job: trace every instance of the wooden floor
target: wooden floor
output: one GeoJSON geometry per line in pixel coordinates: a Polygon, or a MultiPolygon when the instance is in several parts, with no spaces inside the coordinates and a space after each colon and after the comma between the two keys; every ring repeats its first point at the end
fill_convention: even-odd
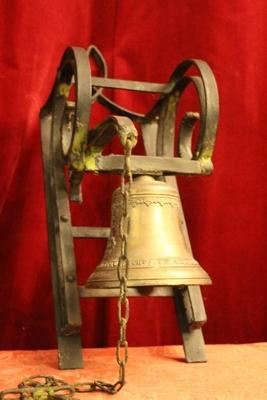
{"type": "MultiPolygon", "coordinates": [[[[234,345],[212,345],[206,346],[208,362],[199,364],[185,364],[182,346],[147,347],[141,348],[129,348],[129,360],[127,366],[127,385],[113,398],[129,400],[199,400],[203,399],[226,400],[246,399],[251,400],[267,400],[267,343],[255,343],[257,344],[234,345]]],[[[97,379],[113,382],[117,379],[117,368],[115,360],[114,349],[84,349],[85,368],[81,370],[75,370],[59,371],[57,367],[57,354],[56,350],[40,351],[0,351],[0,390],[15,387],[18,382],[31,375],[40,374],[47,374],[59,377],[71,383],[79,381],[91,381],[97,379]]],[[[106,399],[111,396],[99,393],[91,393],[84,395],[77,395],[81,399],[106,399]]]]}

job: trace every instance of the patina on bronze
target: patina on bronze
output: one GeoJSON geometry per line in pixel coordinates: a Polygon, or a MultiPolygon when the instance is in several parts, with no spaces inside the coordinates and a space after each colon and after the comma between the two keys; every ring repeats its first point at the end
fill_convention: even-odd
{"type": "MultiPolygon", "coordinates": [[[[96,46],[90,46],[87,51],[80,48],[68,48],[63,57],[50,98],[41,111],[41,128],[49,240],[59,353],[59,368],[78,368],[83,366],[80,337],[81,320],[80,309],[80,297],[118,296],[121,301],[127,303],[127,296],[151,295],[156,296],[174,296],[187,362],[206,361],[201,327],[207,320],[199,285],[209,283],[209,277],[193,258],[176,181],[176,174],[192,175],[211,174],[213,167],[211,159],[215,142],[218,116],[218,95],[215,79],[209,66],[201,60],[186,60],[178,65],[167,84],[120,80],[108,78],[107,64],[96,46]],[[148,254],[141,250],[142,256],[133,257],[138,241],[133,240],[133,233],[122,227],[118,230],[116,223],[109,227],[76,227],[71,225],[70,201],[82,202],[82,181],[84,173],[113,173],[123,175],[121,196],[116,192],[113,200],[124,207],[123,218],[113,210],[113,219],[125,221],[143,213],[142,204],[133,205],[134,190],[139,190],[143,201],[148,197],[145,187],[153,187],[148,196],[150,202],[153,196],[165,204],[159,212],[158,203],[151,207],[147,221],[149,231],[146,244],[151,241],[148,254]],[[72,243],[77,238],[108,238],[108,246],[104,260],[84,286],[78,287],[76,279],[76,265],[72,243]],[[158,93],[159,97],[154,106],[144,114],[124,108],[109,99],[105,93],[105,88],[114,88],[144,92],[158,93]],[[181,97],[188,85],[193,85],[199,98],[200,112],[186,112],[178,130],[178,144],[175,140],[176,116],[181,97]],[[130,155],[127,142],[134,130],[132,120],[140,123],[147,156],[130,155]],[[93,101],[97,101],[109,109],[115,116],[109,117],[95,128],[87,129],[93,101]],[[167,250],[162,258],[158,253],[155,257],[157,236],[153,229],[156,217],[166,219],[159,228],[174,248],[169,254],[167,250]],[[124,132],[127,139],[123,144],[125,155],[103,155],[103,150],[115,135],[122,137],[124,132]],[[90,56],[94,58],[100,69],[100,77],[91,77],[89,60],[90,56]],[[200,130],[194,152],[191,149],[192,134],[198,119],[200,124],[200,130]],[[118,276],[118,283],[110,285],[106,282],[115,282],[115,264],[122,260],[128,259],[118,276]],[[106,275],[106,281],[97,278],[106,263],[112,265],[110,275],[106,275]],[[129,193],[123,178],[130,181],[129,176],[133,177],[133,194],[129,193]],[[70,175],[70,188],[68,192],[65,171],[66,167],[70,175]],[[188,75],[188,71],[194,65],[197,75],[188,75]],[[147,275],[143,280],[141,271],[143,261],[147,275]],[[160,264],[161,278],[156,273],[155,263],[160,264]],[[116,243],[111,251],[113,239],[116,243]],[[171,275],[175,269],[176,276],[171,275]],[[75,93],[72,99],[73,88],[75,93]]],[[[120,347],[127,348],[125,335],[128,316],[118,313],[121,325],[119,342],[123,344],[117,346],[117,359],[120,366],[127,361],[127,351],[121,359],[119,352],[120,347]]],[[[119,386],[101,383],[104,390],[114,393],[125,379],[120,367],[119,386]]],[[[135,221],[135,230],[139,224],[135,221]]]]}

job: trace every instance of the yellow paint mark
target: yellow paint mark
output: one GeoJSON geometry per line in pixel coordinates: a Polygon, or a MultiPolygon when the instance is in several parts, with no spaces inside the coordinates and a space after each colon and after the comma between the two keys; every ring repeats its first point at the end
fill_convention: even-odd
{"type": "Polygon", "coordinates": [[[79,171],[83,171],[85,168],[85,152],[87,136],[87,130],[83,124],[79,123],[77,123],[76,131],[74,135],[71,151],[70,157],[71,161],[71,164],[73,168],[79,171]]]}
{"type": "Polygon", "coordinates": [[[85,166],[86,170],[94,171],[98,170],[97,169],[96,161],[97,157],[101,155],[102,147],[98,146],[92,146],[88,152],[86,153],[85,160],[85,166]]]}
{"type": "Polygon", "coordinates": [[[59,83],[58,89],[58,93],[59,95],[63,95],[67,98],[69,95],[70,87],[71,86],[65,83],[61,83],[60,85],[59,83]]]}

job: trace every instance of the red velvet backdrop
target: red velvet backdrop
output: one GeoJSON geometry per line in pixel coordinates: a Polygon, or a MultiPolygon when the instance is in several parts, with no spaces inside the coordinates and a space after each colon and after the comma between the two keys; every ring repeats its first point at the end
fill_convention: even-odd
{"type": "MultiPolygon", "coordinates": [[[[72,45],[85,47],[95,43],[103,52],[109,65],[110,77],[165,82],[179,62],[188,57],[205,59],[212,67],[218,83],[221,109],[218,136],[214,159],[215,171],[211,177],[179,178],[185,213],[195,256],[213,278],[213,286],[203,290],[209,320],[204,329],[206,341],[210,343],[265,341],[267,337],[267,273],[266,268],[267,184],[267,144],[265,112],[267,99],[267,40],[267,2],[262,0],[215,1],[211,0],[167,0],[163,1],[111,0],[34,0],[1,0],[1,63],[0,72],[1,162],[0,227],[1,238],[0,321],[1,325],[0,348],[47,348],[56,346],[46,226],[39,125],[39,111],[49,95],[60,59],[66,47],[72,45]]],[[[131,345],[144,345],[176,343],[180,341],[172,299],[132,299],[128,338],[131,345]]],[[[115,301],[94,299],[82,301],[84,346],[99,346],[114,345],[118,334],[115,301]]],[[[88,206],[80,212],[75,206],[74,217],[78,222],[106,225],[109,221],[109,202],[113,180],[100,177],[87,177],[85,196],[88,206]]],[[[88,241],[77,244],[79,280],[83,282],[102,257],[104,243],[95,244],[88,241]]],[[[146,100],[141,98],[138,105],[140,110],[146,110],[146,100]]],[[[131,105],[135,98],[128,94],[124,105],[131,105]]]]}

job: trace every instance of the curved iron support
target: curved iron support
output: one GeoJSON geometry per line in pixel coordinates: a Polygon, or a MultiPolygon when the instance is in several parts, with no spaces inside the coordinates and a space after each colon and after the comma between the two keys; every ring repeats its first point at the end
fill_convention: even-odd
{"type": "Polygon", "coordinates": [[[179,145],[178,147],[179,151],[179,156],[182,158],[190,160],[193,158],[192,149],[192,137],[195,126],[200,117],[199,113],[187,112],[184,116],[181,122],[179,129],[179,137],[178,135],[179,145]]]}
{"type": "Polygon", "coordinates": [[[87,52],[81,48],[70,47],[64,53],[52,91],[48,101],[42,110],[42,114],[51,112],[54,117],[58,118],[54,109],[54,104],[58,98],[62,98],[63,104],[63,112],[61,116],[62,142],[62,151],[65,157],[68,157],[69,162],[73,168],[79,171],[83,170],[84,164],[83,164],[86,147],[88,124],[90,114],[91,100],[91,82],[90,67],[87,52]],[[68,102],[72,85],[76,87],[76,100],[68,102]],[[70,110],[74,113],[69,117],[70,110]]]}
{"type": "MultiPolygon", "coordinates": [[[[95,60],[96,64],[97,65],[102,76],[102,77],[107,78],[108,76],[108,69],[106,61],[99,49],[94,45],[90,45],[87,50],[87,54],[89,59],[92,58],[95,60]]],[[[102,95],[103,88],[99,87],[97,90],[93,85],[92,87],[92,97],[91,99],[92,103],[97,100],[97,98],[101,95],[102,95]]]]}
{"type": "MultiPolygon", "coordinates": [[[[97,79],[92,78],[93,85],[91,90],[91,84],[90,74],[85,74],[86,69],[88,73],[88,61],[86,58],[85,67],[80,62],[80,75],[84,83],[81,88],[78,86],[72,132],[73,139],[64,140],[64,137],[68,138],[65,127],[71,125],[63,122],[62,132],[63,142],[70,142],[70,151],[68,155],[70,165],[74,171],[82,171],[86,170],[85,164],[86,140],[88,122],[81,122],[76,110],[80,110],[82,96],[78,95],[82,88],[85,94],[87,89],[91,93],[91,98],[88,97],[86,103],[88,110],[92,101],[97,101],[113,112],[119,115],[128,117],[138,121],[144,124],[160,117],[161,110],[164,108],[164,104],[169,101],[170,96],[175,103],[177,109],[183,93],[189,84],[193,84],[197,92],[201,107],[200,116],[200,133],[197,142],[196,149],[192,155],[192,160],[200,161],[202,174],[211,174],[213,167],[211,159],[215,143],[218,117],[218,93],[215,79],[210,67],[204,62],[200,60],[186,60],[180,64],[178,66],[172,75],[169,82],[164,88],[157,85],[163,94],[152,110],[145,115],[124,108],[107,98],[102,92],[101,81],[104,87],[108,72],[107,67],[104,57],[97,47],[91,45],[87,51],[87,57],[93,57],[98,65],[100,72],[103,76],[96,87],[94,83],[97,79]],[[194,65],[198,70],[201,76],[195,76],[185,75],[188,69],[194,65]],[[90,83],[86,82],[86,75],[90,83]]],[[[134,87],[134,81],[131,86],[128,81],[117,81],[121,89],[135,90],[139,87],[141,90],[150,91],[149,86],[155,90],[155,84],[147,84],[139,82],[135,83],[136,89],[134,87]]],[[[67,84],[71,83],[69,79],[64,79],[65,75],[64,58],[60,69],[62,78],[59,86],[67,94],[69,89],[67,84]]],[[[71,191],[73,194],[76,186],[76,197],[81,198],[80,189],[77,191],[77,182],[81,181],[82,174],[72,172],[71,182],[75,188],[71,191]]],[[[183,134],[189,135],[185,132],[186,126],[178,135],[180,143],[184,141],[183,134]]],[[[73,81],[77,81],[77,75],[73,81]]]]}
{"type": "MultiPolygon", "coordinates": [[[[178,108],[182,95],[184,91],[191,82],[194,85],[198,94],[201,109],[200,116],[200,132],[197,143],[196,149],[192,157],[193,160],[199,160],[202,165],[202,174],[210,174],[213,169],[212,161],[211,160],[215,144],[217,127],[218,123],[219,105],[218,91],[215,79],[211,69],[204,61],[191,59],[193,60],[186,60],[180,64],[178,66],[172,75],[169,82],[171,89],[170,93],[163,95],[147,115],[148,118],[153,118],[157,115],[160,115],[162,109],[165,109],[166,101],[170,106],[170,102],[173,102],[172,107],[178,108]],[[184,75],[191,66],[195,66],[198,70],[201,76],[192,76],[184,75]]],[[[188,134],[183,130],[178,137],[181,135],[188,134]]],[[[180,138],[180,142],[185,139],[180,138]]]]}

